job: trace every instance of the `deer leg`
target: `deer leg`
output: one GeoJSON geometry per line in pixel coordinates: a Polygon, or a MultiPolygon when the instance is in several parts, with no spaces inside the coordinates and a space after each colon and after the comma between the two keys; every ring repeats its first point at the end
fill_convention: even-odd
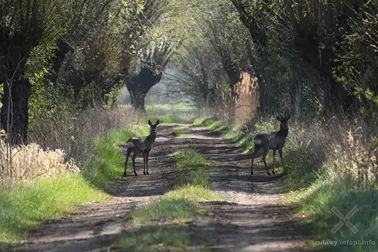
{"type": "Polygon", "coordinates": [[[147,153],[143,152],[143,174],[146,175],[145,169],[146,167],[146,154],[147,153]]]}
{"type": "Polygon", "coordinates": [[[146,165],[147,173],[146,171],[147,175],[149,175],[148,168],[149,154],[149,152],[147,152],[146,155],[146,165]]]}
{"type": "Polygon", "coordinates": [[[131,152],[131,150],[127,150],[126,158],[125,163],[124,177],[126,177],[126,172],[128,160],[129,156],[131,152]]]}
{"type": "Polygon", "coordinates": [[[279,149],[279,154],[282,164],[283,170],[284,168],[284,174],[286,171],[286,169],[285,169],[283,160],[282,149],[279,149]]]}
{"type": "Polygon", "coordinates": [[[274,148],[273,153],[273,168],[272,173],[275,174],[275,159],[276,151],[274,148]]]}
{"type": "Polygon", "coordinates": [[[134,152],[132,159],[133,167],[135,176],[137,176],[135,165],[135,160],[137,156],[137,152],[134,152]]]}
{"type": "Polygon", "coordinates": [[[268,155],[264,153],[262,160],[263,160],[267,173],[269,176],[271,175],[268,170],[266,162],[266,155],[268,155]]]}
{"type": "Polygon", "coordinates": [[[252,158],[251,161],[251,175],[253,175],[253,166],[254,158],[252,158]]]}

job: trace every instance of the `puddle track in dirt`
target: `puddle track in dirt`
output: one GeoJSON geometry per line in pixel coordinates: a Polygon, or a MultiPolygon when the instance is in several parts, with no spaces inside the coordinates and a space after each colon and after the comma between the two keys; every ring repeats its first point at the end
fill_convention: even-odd
{"type": "Polygon", "coordinates": [[[130,174],[125,178],[115,182],[110,192],[114,197],[110,201],[90,204],[82,207],[77,211],[60,219],[44,223],[39,229],[31,232],[28,241],[12,249],[12,251],[107,251],[110,245],[121,233],[132,231],[130,219],[130,213],[135,207],[169,191],[172,190],[175,176],[174,165],[166,156],[176,150],[189,148],[197,150],[210,159],[217,160],[219,165],[209,168],[209,175],[213,181],[212,190],[225,196],[226,201],[210,201],[201,203],[214,215],[197,218],[189,225],[194,234],[191,242],[195,245],[202,246],[207,243],[206,251],[310,251],[304,247],[308,232],[298,225],[291,218],[288,207],[279,205],[281,176],[267,176],[260,163],[256,170],[256,176],[249,175],[250,158],[240,154],[244,151],[230,142],[226,141],[216,133],[210,132],[204,127],[192,127],[190,132],[186,132],[185,138],[174,138],[169,135],[170,130],[178,124],[166,124],[159,127],[155,145],[150,155],[150,175],[142,175],[142,158],[137,158],[137,167],[138,177],[130,174]]]}

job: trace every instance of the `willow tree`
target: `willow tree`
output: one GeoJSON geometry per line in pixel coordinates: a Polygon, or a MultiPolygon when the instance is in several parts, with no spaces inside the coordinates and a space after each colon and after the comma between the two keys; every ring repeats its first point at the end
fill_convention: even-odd
{"type": "Polygon", "coordinates": [[[57,29],[59,7],[60,8],[65,5],[65,1],[57,0],[22,1],[10,0],[5,0],[0,3],[0,83],[3,84],[4,94],[2,97],[1,122],[8,134],[10,142],[16,144],[27,143],[28,117],[28,102],[31,92],[31,84],[25,76],[25,72],[29,57],[33,49],[42,43],[55,37],[61,29],[57,29]]]}
{"type": "MultiPolygon", "coordinates": [[[[280,101],[288,99],[298,114],[300,110],[310,107],[315,103],[319,104],[319,110],[323,110],[325,116],[340,110],[348,110],[353,101],[352,97],[348,94],[343,86],[335,79],[334,70],[340,63],[337,59],[337,53],[345,34],[349,34],[351,21],[356,18],[365,6],[370,9],[373,1],[353,0],[336,0],[331,4],[324,0],[315,0],[293,1],[289,0],[275,1],[261,1],[231,0],[238,12],[240,19],[249,31],[255,47],[251,48],[255,53],[258,64],[256,68],[259,74],[268,85],[263,89],[267,89],[269,85],[282,90],[283,86],[287,86],[284,92],[280,92],[282,96],[271,97],[280,101]]],[[[268,104],[265,99],[260,102],[266,107],[275,107],[274,103],[268,104]]],[[[272,92],[268,89],[267,94],[272,92]]]]}
{"type": "Polygon", "coordinates": [[[136,64],[137,69],[135,74],[129,76],[126,81],[126,86],[130,94],[131,102],[135,110],[139,112],[145,113],[145,98],[150,89],[160,81],[165,68],[169,60],[172,55],[173,51],[175,45],[171,42],[163,41],[152,48],[148,48],[141,50],[138,56],[136,64]]]}

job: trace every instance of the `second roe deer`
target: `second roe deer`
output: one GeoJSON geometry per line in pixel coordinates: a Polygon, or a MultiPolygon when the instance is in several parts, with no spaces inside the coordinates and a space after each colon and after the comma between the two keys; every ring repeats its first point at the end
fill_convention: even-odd
{"type": "Polygon", "coordinates": [[[147,137],[141,138],[133,137],[129,139],[124,147],[127,147],[125,164],[124,177],[126,177],[126,171],[128,159],[132,151],[133,153],[132,160],[135,177],[137,175],[135,167],[135,160],[138,154],[141,153],[143,154],[143,159],[144,163],[143,166],[144,170],[143,171],[144,175],[149,174],[148,169],[148,162],[149,154],[152,148],[152,144],[153,144],[156,138],[156,129],[160,122],[158,119],[154,125],[149,119],[148,123],[150,127],[150,133],[147,137]]]}
{"type": "Polygon", "coordinates": [[[286,173],[284,166],[282,154],[282,150],[285,144],[289,129],[288,126],[288,121],[291,117],[287,111],[284,116],[281,114],[276,117],[279,122],[280,120],[280,130],[276,132],[266,133],[260,133],[255,136],[254,141],[255,149],[253,154],[252,154],[251,175],[253,175],[253,163],[255,158],[261,156],[265,166],[268,175],[271,175],[268,170],[266,162],[266,157],[270,149],[274,150],[273,151],[273,168],[272,173],[275,174],[275,155],[277,150],[278,150],[284,171],[286,173]]]}

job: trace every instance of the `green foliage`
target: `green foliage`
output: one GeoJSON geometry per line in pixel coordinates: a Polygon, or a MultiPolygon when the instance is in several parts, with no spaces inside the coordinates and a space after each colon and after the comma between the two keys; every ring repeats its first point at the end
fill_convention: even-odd
{"type": "MultiPolygon", "coordinates": [[[[378,34],[375,32],[378,28],[378,18],[376,15],[378,8],[378,4],[373,1],[363,6],[356,14],[355,17],[348,20],[349,29],[342,30],[343,34],[342,41],[338,46],[337,57],[335,60],[338,64],[333,73],[336,79],[352,94],[356,95],[357,99],[362,103],[362,106],[373,106],[376,111],[377,105],[375,98],[374,100],[373,94],[377,95],[376,83],[378,68],[377,69],[378,57],[378,34]],[[362,98],[366,98],[368,100],[359,100],[362,98]]],[[[375,113],[371,113],[370,108],[365,108],[364,111],[370,115],[375,113]]]]}
{"type": "Polygon", "coordinates": [[[0,192],[0,242],[15,242],[25,237],[27,231],[46,220],[51,219],[58,218],[69,212],[73,211],[80,205],[94,201],[101,201],[109,198],[106,194],[92,187],[81,175],[75,174],[68,177],[60,177],[53,180],[49,179],[41,179],[29,185],[22,185],[0,192]]]}

